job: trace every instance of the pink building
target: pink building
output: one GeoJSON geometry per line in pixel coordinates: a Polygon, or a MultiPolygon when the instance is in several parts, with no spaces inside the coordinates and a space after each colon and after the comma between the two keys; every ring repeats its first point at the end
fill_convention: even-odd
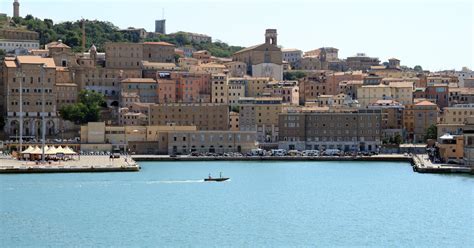
{"type": "Polygon", "coordinates": [[[169,73],[159,73],[157,78],[158,84],[158,103],[209,103],[211,100],[211,74],[205,73],[174,72],[169,73]]]}

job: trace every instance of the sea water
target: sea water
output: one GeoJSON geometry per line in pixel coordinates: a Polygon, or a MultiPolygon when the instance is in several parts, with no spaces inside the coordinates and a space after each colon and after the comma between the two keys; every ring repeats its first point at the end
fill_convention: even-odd
{"type": "Polygon", "coordinates": [[[436,247],[474,247],[474,176],[423,174],[414,173],[408,163],[374,162],[286,162],[143,162],[141,172],[117,173],[46,174],[0,175],[0,247],[192,247],[274,247],[315,246],[322,247],[345,246],[407,247],[419,246],[436,247]],[[210,172],[215,178],[221,172],[231,180],[224,182],[203,182],[210,172]]]}

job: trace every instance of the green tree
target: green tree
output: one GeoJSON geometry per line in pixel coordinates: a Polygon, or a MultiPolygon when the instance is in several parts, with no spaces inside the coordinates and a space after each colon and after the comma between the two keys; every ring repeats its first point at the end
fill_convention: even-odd
{"type": "Polygon", "coordinates": [[[179,46],[183,46],[189,44],[190,44],[190,40],[187,35],[181,32],[180,32],[175,35],[176,45],[179,46]]]}
{"type": "Polygon", "coordinates": [[[286,71],[288,72],[284,72],[283,77],[284,80],[297,80],[305,77],[306,75],[306,73],[302,71],[286,71]]]}
{"type": "Polygon", "coordinates": [[[432,125],[430,126],[429,126],[426,132],[426,139],[437,139],[437,127],[436,125],[432,125]]]}
{"type": "Polygon", "coordinates": [[[99,115],[101,107],[104,107],[105,103],[104,97],[102,94],[95,92],[86,90],[82,90],[79,94],[79,102],[75,104],[65,105],[60,110],[60,116],[64,119],[73,122],[77,124],[82,124],[90,122],[98,121],[100,116],[99,115]]]}
{"type": "Polygon", "coordinates": [[[394,137],[394,143],[399,145],[400,144],[402,143],[402,138],[400,134],[396,134],[394,137]]]}
{"type": "Polygon", "coordinates": [[[422,72],[423,70],[423,69],[420,65],[416,65],[414,68],[414,70],[418,72],[422,72]]]}

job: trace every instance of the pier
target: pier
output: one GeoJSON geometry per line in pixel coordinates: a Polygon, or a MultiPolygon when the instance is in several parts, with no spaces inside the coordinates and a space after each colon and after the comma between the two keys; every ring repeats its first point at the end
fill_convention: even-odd
{"type": "Polygon", "coordinates": [[[464,166],[449,164],[441,164],[433,163],[426,154],[421,155],[414,155],[412,161],[413,171],[420,173],[457,173],[474,174],[474,168],[464,166]]]}
{"type": "Polygon", "coordinates": [[[0,158],[0,174],[10,174],[33,173],[66,173],[97,172],[135,172],[140,170],[139,165],[131,158],[126,156],[122,156],[119,158],[112,159],[108,156],[81,156],[74,160],[47,162],[43,164],[33,161],[22,161],[5,156],[0,158]]]}

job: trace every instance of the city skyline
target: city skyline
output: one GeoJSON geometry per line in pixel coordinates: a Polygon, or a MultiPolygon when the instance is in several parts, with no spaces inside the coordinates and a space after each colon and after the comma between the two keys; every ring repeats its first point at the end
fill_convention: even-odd
{"type": "MultiPolygon", "coordinates": [[[[454,69],[459,70],[464,66],[474,68],[473,43],[473,4],[467,1],[446,2],[440,1],[431,2],[418,0],[414,3],[407,1],[396,2],[388,0],[379,2],[371,1],[363,1],[356,3],[349,1],[319,1],[315,2],[303,1],[288,3],[281,1],[262,1],[257,3],[228,1],[207,1],[196,3],[189,1],[164,1],[154,2],[145,0],[132,2],[126,1],[114,1],[114,7],[110,7],[111,1],[92,2],[84,1],[79,4],[72,1],[42,0],[36,1],[20,0],[20,15],[24,17],[29,14],[42,19],[46,18],[53,19],[55,23],[63,21],[74,21],[82,18],[109,21],[121,28],[134,27],[142,27],[149,31],[154,31],[154,20],[161,19],[164,8],[168,32],[186,31],[206,34],[212,36],[214,41],[221,40],[229,44],[247,47],[253,45],[263,43],[263,29],[268,28],[278,28],[279,44],[284,48],[295,48],[305,51],[326,46],[339,48],[340,59],[363,52],[370,56],[379,57],[382,62],[392,57],[400,58],[401,64],[412,67],[418,64],[431,71],[454,69]],[[214,4],[213,15],[201,15],[208,10],[208,4],[214,4]],[[229,10],[237,15],[231,19],[229,15],[229,10]],[[73,4],[75,11],[68,11],[73,4]],[[46,3],[55,3],[46,8],[46,3]],[[128,14],[131,18],[122,18],[128,14]],[[108,8],[112,11],[103,13],[108,8]]],[[[11,16],[13,1],[4,1],[0,4],[1,10],[11,16]]]]}

